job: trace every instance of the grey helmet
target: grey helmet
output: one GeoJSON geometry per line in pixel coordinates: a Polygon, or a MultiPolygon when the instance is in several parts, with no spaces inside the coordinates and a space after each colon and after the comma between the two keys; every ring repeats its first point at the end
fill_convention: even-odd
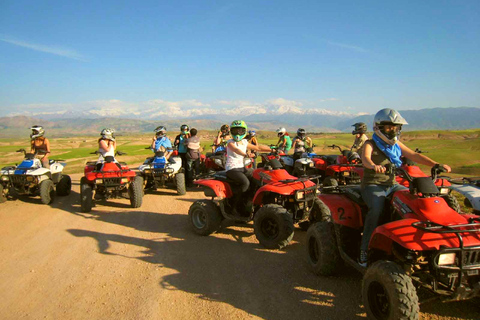
{"type": "Polygon", "coordinates": [[[283,136],[286,132],[286,129],[283,127],[280,128],[276,130],[278,137],[279,137],[283,136]]]}
{"type": "Polygon", "coordinates": [[[37,139],[35,138],[42,137],[44,135],[45,131],[43,127],[44,126],[37,125],[35,125],[33,126],[29,129],[33,131],[32,132],[30,135],[31,140],[32,139],[37,139]]]}
{"type": "Polygon", "coordinates": [[[354,126],[354,130],[352,131],[352,135],[361,134],[363,134],[367,132],[367,126],[366,124],[362,122],[358,122],[351,126],[354,126]]]}
{"type": "Polygon", "coordinates": [[[103,139],[107,139],[110,140],[115,141],[115,135],[114,137],[115,129],[109,128],[105,128],[101,131],[100,135],[101,135],[103,139]]]}
{"type": "Polygon", "coordinates": [[[375,133],[385,142],[393,146],[398,140],[398,136],[400,135],[400,131],[402,126],[409,123],[400,115],[400,113],[392,109],[386,108],[377,112],[374,118],[373,128],[375,133]],[[384,125],[400,125],[400,129],[396,132],[392,131],[387,134],[384,129],[384,125]]]}
{"type": "Polygon", "coordinates": [[[166,136],[167,130],[165,126],[159,126],[153,131],[155,132],[157,137],[162,137],[166,136]]]}

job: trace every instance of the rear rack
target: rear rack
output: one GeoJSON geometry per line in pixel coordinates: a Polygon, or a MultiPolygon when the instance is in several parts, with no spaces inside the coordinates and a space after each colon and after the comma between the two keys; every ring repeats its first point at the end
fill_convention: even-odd
{"type": "Polygon", "coordinates": [[[464,273],[471,270],[480,270],[480,246],[468,247],[464,247],[464,244],[462,234],[469,233],[480,233],[480,218],[470,218],[468,224],[455,225],[451,226],[447,226],[428,221],[420,221],[412,223],[412,227],[427,232],[441,234],[455,234],[459,240],[460,246],[459,248],[454,248],[442,247],[436,254],[433,260],[433,265],[435,269],[458,272],[459,284],[462,284],[464,273]],[[459,254],[458,266],[438,266],[438,259],[440,254],[451,253],[459,254]]]}

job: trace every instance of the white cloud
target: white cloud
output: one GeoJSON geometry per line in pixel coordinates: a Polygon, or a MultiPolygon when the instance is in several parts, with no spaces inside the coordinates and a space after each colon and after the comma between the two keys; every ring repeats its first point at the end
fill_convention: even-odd
{"type": "Polygon", "coordinates": [[[85,57],[74,50],[68,49],[62,47],[56,46],[50,46],[38,44],[30,43],[23,41],[10,38],[1,37],[0,40],[1,41],[15,45],[33,50],[52,54],[69,58],[81,61],[86,61],[85,57]]]}

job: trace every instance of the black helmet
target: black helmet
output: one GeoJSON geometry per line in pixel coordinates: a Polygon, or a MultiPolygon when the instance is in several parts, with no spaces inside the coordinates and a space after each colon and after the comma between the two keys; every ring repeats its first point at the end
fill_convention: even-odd
{"type": "Polygon", "coordinates": [[[181,124],[180,131],[183,132],[188,132],[189,130],[189,126],[185,124],[183,124],[182,126],[181,124]]]}
{"type": "Polygon", "coordinates": [[[225,134],[229,134],[230,128],[228,124],[224,124],[223,126],[222,124],[220,131],[225,134]]]}
{"type": "Polygon", "coordinates": [[[306,134],[306,133],[305,129],[301,128],[300,127],[297,131],[297,136],[302,139],[305,138],[306,134]]]}
{"type": "Polygon", "coordinates": [[[362,122],[358,122],[353,125],[351,125],[355,127],[353,131],[352,132],[353,135],[359,134],[363,134],[367,132],[367,126],[366,124],[362,122]]]}

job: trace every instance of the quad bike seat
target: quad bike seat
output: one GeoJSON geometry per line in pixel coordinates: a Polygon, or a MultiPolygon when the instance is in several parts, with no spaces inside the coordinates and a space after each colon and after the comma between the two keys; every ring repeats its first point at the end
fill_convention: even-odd
{"type": "Polygon", "coordinates": [[[363,199],[361,193],[361,187],[359,186],[350,186],[344,190],[347,197],[356,203],[361,206],[366,206],[366,204],[363,199]]]}
{"type": "Polygon", "coordinates": [[[218,180],[226,182],[230,184],[231,185],[235,185],[239,184],[234,180],[230,179],[226,176],[226,172],[228,171],[218,171],[212,176],[217,180],[218,180]]]}
{"type": "Polygon", "coordinates": [[[328,165],[332,165],[337,164],[337,155],[327,155],[325,156],[324,156],[326,161],[328,165]]]}

